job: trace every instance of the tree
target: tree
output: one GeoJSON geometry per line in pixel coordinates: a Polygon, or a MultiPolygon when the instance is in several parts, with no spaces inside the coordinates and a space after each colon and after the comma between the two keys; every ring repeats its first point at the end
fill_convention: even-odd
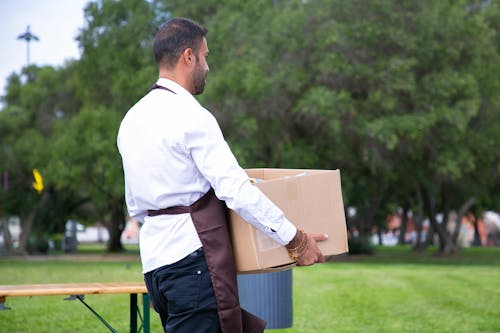
{"type": "Polygon", "coordinates": [[[126,1],[102,1],[90,2],[85,9],[85,26],[81,29],[77,39],[82,52],[78,66],[77,76],[79,91],[86,106],[95,106],[104,105],[113,112],[124,114],[144,93],[154,82],[157,75],[152,52],[152,37],[156,30],[156,19],[153,4],[148,1],[124,0],[126,1]]]}
{"type": "Polygon", "coordinates": [[[211,31],[210,48],[224,51],[211,66],[207,95],[202,97],[218,114],[230,142],[245,164],[296,167],[339,167],[344,170],[347,204],[358,207],[360,228],[366,233],[387,207],[418,201],[416,193],[421,193],[426,213],[440,238],[441,252],[452,252],[457,249],[451,234],[433,218],[439,212],[446,213],[464,206],[475,193],[461,186],[482,171],[475,163],[482,154],[495,154],[490,150],[479,150],[475,143],[470,141],[472,125],[487,112],[496,112],[494,87],[498,84],[498,52],[495,48],[495,36],[485,14],[497,10],[496,5],[484,5],[480,11],[471,11],[467,2],[341,1],[291,2],[255,2],[244,4],[235,1],[224,7],[211,10],[213,17],[203,18],[211,31]]]}
{"type": "Polygon", "coordinates": [[[441,252],[456,252],[456,229],[449,230],[435,219],[436,214],[473,210],[478,216],[484,208],[498,209],[500,158],[497,147],[499,140],[500,37],[499,4],[489,1],[419,1],[384,0],[375,2],[357,1],[245,1],[232,0],[224,2],[144,1],[92,1],[85,9],[86,22],[78,37],[83,58],[60,69],[28,67],[29,75],[12,77],[5,99],[7,107],[0,115],[1,150],[8,158],[0,167],[11,172],[17,193],[1,194],[5,210],[33,209],[41,198],[30,189],[31,169],[36,165],[46,177],[49,199],[65,202],[59,194],[68,191],[72,215],[84,200],[96,210],[92,219],[104,219],[110,228],[113,240],[109,248],[119,250],[118,234],[123,220],[123,181],[115,141],[120,118],[147,90],[157,75],[151,51],[151,42],[157,25],[173,15],[190,17],[209,27],[210,71],[206,93],[197,98],[215,114],[236,156],[244,167],[341,168],[345,205],[356,207],[358,214],[348,222],[366,234],[375,225],[383,229],[385,216],[401,207],[414,212],[414,216],[428,217],[439,237],[441,252]],[[26,193],[33,199],[21,201],[26,193]]]}
{"type": "MultiPolygon", "coordinates": [[[[32,170],[38,167],[45,176],[44,168],[50,148],[48,141],[52,133],[54,123],[58,118],[71,116],[79,106],[79,101],[73,97],[73,88],[69,79],[72,75],[74,67],[69,62],[65,69],[57,70],[51,67],[41,67],[31,66],[24,69],[22,75],[13,74],[9,79],[6,94],[3,98],[6,106],[0,113],[0,129],[2,156],[0,163],[0,169],[8,172],[9,188],[0,193],[3,213],[19,215],[22,222],[22,231],[19,248],[20,252],[26,252],[32,229],[38,234],[48,232],[47,224],[54,223],[43,218],[44,214],[40,214],[51,197],[52,189],[49,183],[39,196],[32,187],[33,177],[32,170]]],[[[60,218],[54,222],[62,224],[64,221],[60,218]]]]}
{"type": "Polygon", "coordinates": [[[147,1],[100,1],[89,3],[85,9],[86,26],[79,33],[78,40],[83,53],[77,70],[78,91],[83,100],[84,106],[81,111],[67,126],[61,127],[57,137],[58,147],[56,154],[58,160],[53,166],[54,174],[60,179],[59,186],[77,189],[85,193],[96,212],[95,218],[103,219],[110,233],[109,251],[119,251],[123,249],[120,238],[125,222],[123,178],[120,159],[116,146],[116,135],[121,117],[147,90],[156,79],[156,73],[151,50],[151,43],[155,28],[156,18],[153,4],[147,1]],[[64,170],[68,164],[74,165],[73,170],[64,170]],[[73,156],[67,156],[71,151],[73,156]]]}
{"type": "Polygon", "coordinates": [[[110,238],[107,249],[114,252],[123,250],[120,239],[121,233],[124,228],[125,217],[124,212],[124,201],[123,176],[121,168],[121,161],[116,146],[116,132],[121,118],[119,114],[101,107],[99,108],[84,108],[68,122],[62,122],[57,126],[52,141],[52,149],[50,159],[47,166],[49,181],[53,183],[57,191],[69,191],[69,193],[79,193],[80,202],[89,204],[91,209],[84,210],[88,220],[102,221],[110,233],[110,238]]]}

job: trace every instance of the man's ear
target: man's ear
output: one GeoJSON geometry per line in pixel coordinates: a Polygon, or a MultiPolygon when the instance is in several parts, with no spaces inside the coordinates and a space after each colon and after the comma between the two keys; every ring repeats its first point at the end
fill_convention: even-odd
{"type": "Polygon", "coordinates": [[[182,55],[183,57],[184,62],[188,65],[189,65],[193,64],[195,60],[194,58],[194,54],[192,49],[190,48],[186,48],[188,49],[185,49],[182,55]]]}

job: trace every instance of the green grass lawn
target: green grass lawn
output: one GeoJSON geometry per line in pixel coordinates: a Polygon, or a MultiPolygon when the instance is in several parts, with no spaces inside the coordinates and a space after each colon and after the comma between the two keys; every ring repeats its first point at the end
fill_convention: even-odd
{"type": "MultiPolygon", "coordinates": [[[[293,278],[294,326],[289,329],[268,331],[281,333],[304,332],[384,332],[500,332],[500,248],[476,248],[463,250],[460,254],[450,257],[438,257],[429,252],[417,254],[404,247],[378,248],[376,255],[368,257],[348,257],[316,266],[294,269],[293,278]]],[[[92,249],[81,249],[89,258],[78,258],[71,260],[51,259],[0,259],[0,284],[82,282],[141,281],[140,266],[135,249],[117,257],[99,256],[99,250],[92,249]],[[97,259],[91,260],[91,255],[97,255],[97,259]]],[[[63,296],[45,297],[12,297],[7,299],[7,305],[13,309],[0,312],[0,332],[106,332],[106,328],[78,301],[63,301],[63,296]]],[[[89,295],[84,299],[119,332],[128,332],[128,295],[89,295]]],[[[162,332],[157,314],[151,311],[151,332],[162,332]]]]}

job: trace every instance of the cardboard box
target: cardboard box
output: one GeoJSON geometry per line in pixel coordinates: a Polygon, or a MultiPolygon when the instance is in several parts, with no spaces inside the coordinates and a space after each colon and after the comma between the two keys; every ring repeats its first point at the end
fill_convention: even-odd
{"type": "MultiPolygon", "coordinates": [[[[285,213],[285,215],[294,225],[308,233],[327,233],[329,236],[328,240],[317,243],[325,256],[348,252],[347,233],[339,170],[271,169],[247,169],[246,171],[250,178],[254,178],[262,181],[254,184],[285,213]]],[[[294,262],[289,256],[286,248],[282,246],[244,220],[233,211],[230,211],[230,231],[238,273],[250,273],[282,270],[290,267],[294,262]]]]}

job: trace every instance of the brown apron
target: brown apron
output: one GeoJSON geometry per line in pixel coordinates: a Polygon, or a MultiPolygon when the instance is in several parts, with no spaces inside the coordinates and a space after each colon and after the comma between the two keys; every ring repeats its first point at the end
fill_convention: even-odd
{"type": "Polygon", "coordinates": [[[190,213],[203,247],[217,303],[218,313],[222,333],[260,333],[264,331],[265,321],[240,308],[236,276],[236,270],[229,233],[227,224],[226,205],[216,197],[213,188],[190,206],[177,206],[148,212],[149,217],[164,214],[175,214],[190,213]]]}

